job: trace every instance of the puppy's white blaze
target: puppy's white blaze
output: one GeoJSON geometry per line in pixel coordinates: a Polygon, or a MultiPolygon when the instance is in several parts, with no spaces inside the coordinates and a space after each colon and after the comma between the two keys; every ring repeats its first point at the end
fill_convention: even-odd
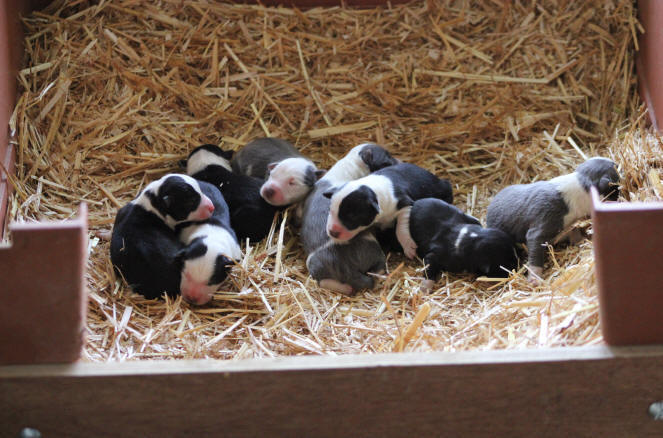
{"type": "Polygon", "coordinates": [[[190,157],[187,161],[187,174],[191,175],[200,171],[209,165],[219,165],[231,172],[231,166],[228,160],[207,150],[199,150],[190,157]]]}
{"type": "Polygon", "coordinates": [[[417,244],[413,239],[410,232],[410,219],[411,207],[407,207],[400,210],[397,217],[396,233],[397,239],[401,245],[407,258],[413,259],[416,255],[417,244]]]}
{"type": "Polygon", "coordinates": [[[214,268],[216,260],[217,254],[208,247],[208,251],[202,256],[193,259],[185,260],[182,272],[182,284],[186,285],[186,278],[189,278],[193,283],[205,285],[205,289],[211,288],[215,289],[217,286],[208,284],[210,279],[214,273],[214,268]]]}
{"type": "Polygon", "coordinates": [[[365,143],[354,147],[348,153],[326,172],[324,176],[320,180],[328,181],[332,183],[332,185],[337,185],[366,176],[370,173],[368,166],[364,162],[359,155],[360,151],[369,143],[365,143]]]}
{"type": "MultiPolygon", "coordinates": [[[[159,179],[148,184],[136,199],[132,200],[131,203],[135,204],[156,215],[173,230],[178,221],[169,216],[165,217],[153,206],[151,201],[147,194],[148,192],[157,193],[159,188],[164,182],[168,178],[172,176],[176,176],[181,178],[195,190],[200,195],[201,200],[207,198],[202,192],[198,183],[194,178],[184,174],[167,174],[159,179]]],[[[185,220],[180,222],[197,220],[191,216],[197,211],[193,211],[185,220]]]]}
{"type": "Polygon", "coordinates": [[[555,185],[557,189],[560,193],[569,209],[569,211],[564,217],[564,228],[568,227],[572,223],[579,219],[591,215],[591,198],[589,193],[581,185],[575,172],[573,173],[557,177],[550,180],[551,183],[555,185]]]}
{"type": "Polygon", "coordinates": [[[283,195],[283,203],[274,203],[266,200],[274,205],[285,205],[300,201],[308,194],[311,189],[305,182],[306,171],[308,167],[317,168],[310,160],[300,157],[288,158],[281,161],[272,169],[267,180],[263,186],[272,185],[278,185],[283,195]],[[294,178],[293,184],[289,184],[290,178],[294,178]]]}
{"type": "Polygon", "coordinates": [[[460,231],[455,241],[454,246],[456,251],[458,251],[463,240],[468,231],[469,226],[465,225],[460,231]]]}
{"type": "MultiPolygon", "coordinates": [[[[398,202],[395,196],[393,185],[390,179],[384,176],[372,174],[365,177],[355,180],[349,182],[333,195],[331,199],[330,212],[333,212],[333,217],[338,217],[338,210],[341,202],[346,196],[363,185],[371,189],[376,195],[379,207],[379,211],[373,223],[379,225],[383,228],[393,225],[398,213],[397,206],[398,202]]],[[[360,227],[361,230],[368,228],[369,226],[360,227]]]]}
{"type": "Polygon", "coordinates": [[[182,230],[180,236],[180,240],[187,245],[197,237],[203,237],[203,240],[208,249],[206,256],[212,254],[215,260],[218,255],[224,255],[238,261],[241,257],[241,249],[238,243],[232,235],[225,228],[210,224],[205,223],[200,225],[191,225],[182,230]]]}

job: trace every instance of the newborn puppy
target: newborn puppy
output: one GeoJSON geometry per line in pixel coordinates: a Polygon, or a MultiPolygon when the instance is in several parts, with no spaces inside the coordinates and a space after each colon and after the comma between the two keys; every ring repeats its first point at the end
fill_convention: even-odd
{"type": "Polygon", "coordinates": [[[544,262],[544,243],[551,242],[563,230],[577,220],[588,216],[591,211],[590,187],[595,186],[601,195],[615,201],[619,194],[618,183],[620,178],[614,162],[606,158],[594,157],[578,166],[575,172],[546,181],[508,186],[497,194],[487,209],[487,225],[504,231],[512,236],[516,242],[526,242],[528,250],[529,280],[535,282],[542,275],[544,262]]]}
{"type": "Polygon", "coordinates": [[[331,201],[323,194],[332,187],[367,175],[371,172],[393,164],[397,162],[385,149],[377,145],[368,143],[354,147],[346,156],[337,162],[315,186],[314,191],[305,199],[302,215],[301,240],[307,255],[306,265],[312,278],[318,281],[320,286],[347,295],[351,295],[360,289],[373,288],[375,283],[374,278],[367,274],[381,272],[384,268],[386,259],[384,254],[372,233],[368,230],[347,243],[334,243],[326,233],[326,223],[331,201]]]}
{"type": "Polygon", "coordinates": [[[464,213],[456,207],[438,199],[426,198],[414,202],[408,213],[409,230],[413,239],[417,246],[417,255],[422,258],[426,267],[426,275],[428,279],[425,283],[426,288],[431,288],[442,270],[456,273],[465,272],[492,277],[506,277],[509,271],[517,267],[518,260],[513,239],[506,232],[493,228],[483,228],[479,220],[464,213]]]}
{"type": "Polygon", "coordinates": [[[194,304],[201,305],[210,301],[214,293],[225,279],[234,261],[241,259],[241,251],[235,234],[230,225],[230,218],[227,205],[219,190],[211,184],[200,181],[200,188],[212,201],[214,205],[214,214],[209,219],[202,223],[191,223],[183,224],[178,227],[180,240],[187,246],[179,252],[178,257],[182,265],[180,289],[183,299],[194,304]]]}
{"type": "Polygon", "coordinates": [[[111,260],[117,273],[122,275],[132,289],[150,299],[157,298],[165,292],[171,297],[179,294],[181,264],[176,255],[185,247],[177,238],[174,227],[181,222],[205,220],[211,216],[214,208],[211,200],[201,192],[198,182],[186,175],[170,174],[147,185],[137,198],[118,210],[115,221],[111,238],[110,250],[111,260]]]}
{"type": "Polygon", "coordinates": [[[225,151],[214,145],[207,144],[195,148],[189,155],[186,161],[187,173],[196,179],[212,184],[220,190],[229,208],[231,225],[239,240],[244,241],[247,237],[253,242],[259,241],[268,235],[273,222],[274,216],[278,209],[265,201],[260,195],[260,189],[264,182],[262,179],[233,172],[229,160],[233,153],[225,151]]]}
{"type": "Polygon", "coordinates": [[[284,140],[276,138],[260,138],[250,142],[235,154],[231,164],[234,171],[241,174],[267,179],[261,187],[260,194],[267,202],[275,206],[285,206],[302,200],[312,189],[316,181],[324,174],[324,170],[318,170],[312,161],[302,156],[292,144],[284,140]]]}
{"type": "MultiPolygon", "coordinates": [[[[339,188],[333,188],[325,192],[325,196],[332,200],[326,226],[328,235],[337,242],[343,242],[351,239],[360,232],[374,225],[384,229],[393,225],[399,215],[416,200],[429,197],[440,199],[451,203],[453,198],[451,186],[448,180],[441,179],[421,167],[408,163],[399,163],[375,172],[365,177],[347,183],[339,188]]],[[[406,224],[399,218],[396,233],[397,237],[407,257],[412,258],[416,252],[416,245],[410,236],[406,224]]]]}

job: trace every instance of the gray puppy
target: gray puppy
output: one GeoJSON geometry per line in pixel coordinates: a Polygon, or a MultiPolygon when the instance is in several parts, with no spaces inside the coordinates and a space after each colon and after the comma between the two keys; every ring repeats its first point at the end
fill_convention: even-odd
{"type": "Polygon", "coordinates": [[[270,204],[276,206],[285,206],[302,200],[312,189],[316,181],[324,174],[324,170],[317,169],[313,162],[301,155],[297,149],[288,141],[276,138],[259,138],[248,143],[234,155],[231,162],[232,170],[237,173],[254,177],[266,179],[260,190],[260,195],[270,204]]]}
{"type": "Polygon", "coordinates": [[[323,194],[329,189],[349,181],[363,177],[376,170],[395,164],[397,162],[383,147],[373,144],[362,144],[355,147],[342,159],[337,162],[315,186],[314,190],[305,200],[302,212],[301,241],[308,256],[306,262],[311,277],[318,281],[320,286],[347,295],[351,295],[360,289],[373,288],[375,283],[369,272],[376,273],[383,271],[386,259],[380,245],[371,231],[365,231],[348,242],[334,243],[326,233],[326,223],[330,208],[330,200],[323,194]]]}
{"type": "Polygon", "coordinates": [[[516,242],[526,242],[528,250],[529,280],[535,283],[541,275],[543,270],[545,251],[543,245],[547,242],[551,242],[566,228],[577,220],[588,216],[591,212],[591,201],[589,190],[591,186],[595,186],[602,197],[615,201],[619,194],[618,182],[620,178],[614,162],[606,158],[594,157],[579,165],[575,172],[546,181],[508,186],[499,192],[492,201],[487,210],[487,227],[500,229],[511,235],[516,242]]]}

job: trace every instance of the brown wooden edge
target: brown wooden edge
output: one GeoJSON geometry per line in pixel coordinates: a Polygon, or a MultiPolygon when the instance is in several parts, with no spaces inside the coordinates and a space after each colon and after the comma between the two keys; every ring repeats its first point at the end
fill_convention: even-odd
{"type": "Polygon", "coordinates": [[[600,324],[604,339],[610,345],[663,344],[663,278],[660,273],[663,262],[663,234],[661,228],[663,221],[663,202],[635,202],[605,203],[601,201],[596,189],[592,187],[592,217],[594,234],[593,243],[597,283],[599,294],[600,324]]]}
{"type": "Polygon", "coordinates": [[[663,59],[660,54],[663,43],[663,3],[659,0],[638,0],[638,17],[645,31],[639,35],[638,41],[639,49],[636,56],[636,65],[639,81],[640,94],[648,109],[650,121],[656,131],[663,127],[663,80],[663,59]]]}
{"type": "Polygon", "coordinates": [[[133,436],[192,436],[413,437],[548,437],[663,437],[663,421],[655,421],[648,412],[651,404],[663,399],[663,346],[623,348],[594,347],[512,351],[442,353],[416,353],[256,359],[237,361],[173,361],[0,367],[0,436],[16,437],[21,427],[35,428],[48,437],[133,436]]]}
{"type": "Polygon", "coordinates": [[[16,223],[9,226],[12,234],[12,245],[0,245],[0,303],[0,357],[0,364],[73,362],[78,359],[84,340],[83,333],[87,301],[84,276],[87,259],[87,207],[82,203],[78,218],[66,221],[50,222],[16,223]]]}

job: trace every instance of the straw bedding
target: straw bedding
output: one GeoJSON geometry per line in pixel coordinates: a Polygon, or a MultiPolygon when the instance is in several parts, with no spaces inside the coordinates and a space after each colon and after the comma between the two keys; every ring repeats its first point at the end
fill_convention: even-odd
{"type": "MultiPolygon", "coordinates": [[[[387,274],[374,289],[349,298],[319,289],[308,276],[290,210],[276,220],[271,236],[258,245],[245,246],[245,256],[210,304],[199,308],[177,300],[144,300],[115,277],[109,261],[107,236],[118,208],[133,198],[147,182],[178,168],[178,162],[196,145],[209,142],[234,150],[257,136],[274,135],[290,140],[321,167],[329,167],[351,147],[367,140],[385,145],[395,156],[422,166],[453,181],[457,205],[483,220],[490,198],[504,185],[548,178],[572,171],[587,156],[601,154],[619,161],[627,200],[656,200],[663,192],[659,179],[662,151],[659,141],[642,127],[644,118],[636,91],[633,61],[638,25],[631,0],[611,0],[598,2],[465,0],[416,1],[404,6],[359,10],[341,8],[300,10],[185,0],[91,2],[70,0],[25,17],[27,67],[19,73],[20,97],[12,120],[18,167],[10,210],[14,221],[72,218],[82,200],[89,204],[90,237],[88,335],[83,360],[100,361],[212,357],[227,359],[307,354],[484,349],[600,344],[591,240],[574,247],[551,247],[545,282],[536,288],[527,283],[524,270],[501,282],[445,273],[432,293],[421,291],[422,263],[390,254],[387,274]]],[[[589,220],[578,224],[592,234],[589,220]]]]}

